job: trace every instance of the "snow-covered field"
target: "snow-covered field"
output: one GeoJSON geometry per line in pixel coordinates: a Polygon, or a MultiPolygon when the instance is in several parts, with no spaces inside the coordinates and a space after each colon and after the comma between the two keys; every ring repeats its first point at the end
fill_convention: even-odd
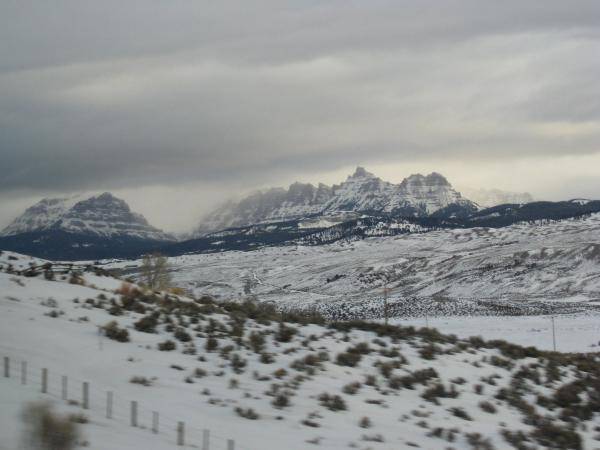
{"type": "MultiPolygon", "coordinates": [[[[444,317],[396,319],[390,322],[396,325],[421,327],[426,326],[435,328],[444,333],[453,334],[463,338],[474,336],[481,336],[487,339],[503,339],[520,345],[527,346],[531,345],[544,350],[553,350],[554,346],[553,341],[552,316],[479,316],[471,317],[455,316],[453,317],[444,317]]],[[[557,351],[564,352],[595,352],[600,351],[600,314],[593,312],[582,314],[562,314],[554,316],[554,333],[557,351]]]]}
{"type": "MultiPolygon", "coordinates": [[[[42,398],[52,400],[60,412],[83,412],[90,421],[82,426],[82,437],[91,449],[176,448],[176,422],[186,421],[186,448],[201,448],[202,429],[210,429],[210,449],[227,449],[227,439],[235,439],[235,449],[393,449],[403,448],[508,449],[507,439],[522,439],[548,449],[552,432],[569,444],[560,448],[596,448],[593,420],[582,419],[575,434],[559,415],[564,407],[553,406],[555,391],[588,370],[592,389],[597,375],[596,356],[589,356],[583,367],[575,357],[544,355],[533,351],[442,336],[432,331],[400,328],[378,334],[358,326],[345,330],[316,325],[266,323],[228,312],[215,305],[146,297],[123,288],[120,280],[85,272],[79,284],[69,283],[70,276],[46,280],[43,275],[28,277],[13,273],[0,273],[0,354],[11,359],[11,378],[0,378],[0,422],[2,430],[1,449],[17,449],[22,427],[19,416],[25,403],[42,398]],[[113,319],[129,332],[130,342],[117,342],[99,334],[97,329],[113,319]],[[156,333],[139,332],[133,323],[157,313],[156,333]],[[129,427],[129,401],[139,401],[139,427],[129,427]],[[82,381],[90,382],[90,410],[80,409],[82,381]],[[49,368],[49,395],[39,394],[41,367],[49,368]],[[114,418],[105,419],[106,391],[114,392],[114,418]],[[61,375],[69,376],[69,402],[60,401],[61,375]],[[152,411],[160,412],[160,432],[154,436],[151,431],[152,411]],[[158,351],[157,344],[173,339],[177,348],[172,351],[158,351]],[[28,362],[27,385],[21,385],[20,361],[28,362]],[[147,378],[149,387],[129,382],[134,376],[147,378]],[[216,337],[217,349],[208,352],[207,342],[216,337]],[[534,411],[522,409],[520,400],[532,405],[534,411]],[[177,332],[189,335],[189,342],[178,336],[177,332]],[[117,304],[119,315],[108,313],[117,304]],[[536,395],[547,399],[535,402],[536,395]],[[550,425],[543,417],[553,417],[550,425]]],[[[511,318],[461,318],[469,325],[463,331],[453,319],[431,319],[430,324],[463,334],[482,330],[491,337],[508,332],[511,318]]],[[[565,320],[573,320],[571,340],[574,344],[581,329],[592,326],[592,318],[572,316],[558,320],[557,337],[565,340],[565,320]]],[[[5,270],[9,256],[14,269],[40,262],[4,252],[0,262],[5,270]]],[[[530,321],[531,333],[546,333],[540,322],[530,321]]],[[[580,342],[585,351],[590,343],[588,335],[580,342]]]]}
{"type": "MultiPolygon", "coordinates": [[[[396,317],[435,315],[505,315],[571,313],[594,310],[600,298],[600,213],[590,217],[542,224],[520,224],[498,229],[487,228],[459,229],[337,243],[321,246],[291,246],[263,248],[255,251],[183,256],[170,258],[175,282],[197,296],[205,294],[227,299],[254,296],[261,301],[290,305],[316,305],[323,310],[340,316],[382,317],[382,290],[388,282],[390,311],[396,317]]],[[[135,276],[140,261],[124,261],[108,264],[135,276]]]]}

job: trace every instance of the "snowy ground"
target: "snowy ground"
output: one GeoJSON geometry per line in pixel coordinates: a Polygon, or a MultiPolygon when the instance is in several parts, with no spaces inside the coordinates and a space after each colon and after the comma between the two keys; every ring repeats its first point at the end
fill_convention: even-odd
{"type": "MultiPolygon", "coordinates": [[[[444,333],[454,334],[460,337],[481,336],[487,339],[503,339],[520,345],[527,346],[531,345],[544,350],[553,350],[552,316],[502,316],[480,317],[443,317],[399,319],[394,319],[390,323],[405,326],[411,325],[418,327],[427,326],[435,328],[444,333]]],[[[584,314],[566,314],[554,316],[554,323],[556,346],[556,351],[567,352],[596,352],[600,350],[600,313],[588,313],[584,314]]]]}
{"type": "MultiPolygon", "coordinates": [[[[567,220],[544,224],[521,224],[499,229],[482,228],[447,230],[316,246],[274,247],[248,252],[226,252],[218,254],[186,255],[170,259],[176,284],[199,296],[205,294],[227,299],[253,296],[262,301],[294,306],[317,305],[323,312],[341,317],[350,316],[371,318],[382,317],[382,293],[387,279],[391,314],[398,317],[465,315],[530,315],[587,312],[596,310],[600,301],[600,213],[587,218],[567,220]]],[[[123,270],[124,274],[136,275],[140,261],[108,262],[107,267],[123,270]]]]}
{"type": "MultiPolygon", "coordinates": [[[[562,409],[550,409],[535,403],[535,395],[551,395],[563,383],[571,382],[577,373],[569,359],[562,362],[559,380],[551,381],[549,358],[505,357],[500,349],[472,347],[469,342],[448,340],[435,334],[412,331],[398,340],[357,329],[342,332],[315,325],[288,324],[298,331],[287,343],[277,340],[278,324],[263,324],[246,319],[240,340],[235,336],[233,315],[205,312],[194,317],[176,313],[162,318],[156,334],[137,331],[132,325],[145,314],[127,310],[115,317],[107,312],[112,300],[124,304],[124,298],[114,291],[122,286],[120,280],[89,274],[83,275],[83,285],[69,283],[67,277],[49,281],[43,278],[0,273],[0,354],[11,359],[11,378],[0,378],[2,448],[17,449],[21,428],[19,415],[24,403],[37,398],[51,398],[61,411],[80,412],[81,407],[60,400],[62,374],[69,377],[69,400],[81,401],[82,381],[90,382],[91,408],[83,412],[91,421],[83,426],[83,437],[94,450],[175,448],[176,422],[185,420],[187,448],[200,448],[203,428],[211,431],[211,449],[226,449],[228,439],[234,439],[236,450],[268,450],[321,448],[331,450],[351,448],[381,450],[415,447],[434,450],[441,449],[508,448],[503,433],[520,430],[527,434],[536,430],[526,422],[520,410],[495,396],[521,379],[530,394],[523,393],[538,414],[556,417],[562,409]],[[132,342],[119,343],[99,335],[98,328],[113,319],[128,330],[132,342]],[[335,363],[338,355],[362,343],[368,343],[355,367],[335,363]],[[402,380],[424,369],[434,369],[433,378],[407,388],[402,380]],[[330,411],[318,397],[323,393],[342,398],[347,410],[330,411]],[[177,342],[164,319],[172,320],[192,336],[189,344],[177,342]],[[455,392],[450,396],[425,400],[426,391],[440,385],[455,392]],[[139,400],[139,427],[129,427],[129,401],[139,400]],[[291,405],[277,408],[273,405],[273,385],[288,396],[291,405]],[[49,395],[39,395],[41,367],[49,368],[49,395]],[[105,419],[106,391],[115,392],[114,419],[105,419]],[[258,353],[249,345],[251,332],[264,334],[264,348],[258,353]],[[150,431],[152,411],[160,411],[160,433],[155,436],[150,431]],[[169,338],[178,343],[176,351],[157,351],[157,344],[169,338]],[[236,414],[236,407],[254,410],[260,417],[253,421],[236,414]],[[27,386],[20,385],[20,361],[28,361],[27,386]],[[218,350],[211,352],[204,350],[209,336],[218,337],[218,350]],[[518,372],[524,370],[541,377],[539,382],[531,382],[518,372]],[[147,377],[151,386],[130,383],[133,376],[147,377]],[[480,402],[492,402],[495,412],[483,412],[480,402]],[[273,355],[274,362],[261,362],[262,353],[273,355]],[[246,365],[236,370],[234,353],[246,365]],[[198,354],[185,354],[181,351],[193,345],[198,354]],[[487,447],[473,447],[478,439],[488,442],[487,447]],[[348,391],[346,386],[358,382],[357,392],[348,391]],[[364,417],[371,419],[368,427],[359,426],[364,417]],[[202,377],[194,377],[194,369],[203,369],[202,377]],[[427,349],[435,350],[432,358],[424,356],[427,349]],[[307,365],[306,356],[319,357],[307,365]]],[[[429,324],[462,335],[511,338],[529,345],[548,340],[547,318],[446,318],[432,319],[429,324]],[[516,324],[523,319],[526,328],[516,324]]],[[[594,316],[563,316],[557,323],[557,341],[588,350],[594,333],[594,316]]],[[[586,448],[598,447],[592,421],[576,429],[586,448]]],[[[14,266],[26,267],[29,261],[13,255],[14,266]]],[[[552,419],[564,434],[566,425],[559,419],[552,419]]],[[[136,303],[153,311],[157,305],[136,303]]]]}

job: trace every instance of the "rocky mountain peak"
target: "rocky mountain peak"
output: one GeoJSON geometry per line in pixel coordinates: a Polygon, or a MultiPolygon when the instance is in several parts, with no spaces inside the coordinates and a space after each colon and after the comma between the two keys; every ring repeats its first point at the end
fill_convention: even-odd
{"type": "Polygon", "coordinates": [[[28,209],[2,232],[3,236],[14,235],[29,232],[52,230],[60,230],[74,233],[106,237],[123,236],[155,240],[173,240],[171,236],[151,226],[143,216],[132,211],[127,203],[108,192],[99,195],[86,197],[78,196],[67,198],[44,199],[28,209]]]}
{"type": "Polygon", "coordinates": [[[353,174],[348,176],[348,180],[354,179],[371,178],[376,178],[375,175],[369,172],[364,168],[358,165],[353,174]]]}
{"type": "Polygon", "coordinates": [[[434,172],[428,175],[415,174],[407,178],[400,184],[394,184],[383,180],[359,166],[344,182],[330,187],[320,183],[316,189],[312,184],[294,183],[287,189],[271,190],[262,195],[251,195],[237,202],[224,205],[209,215],[197,229],[196,236],[212,231],[267,222],[290,220],[311,216],[329,216],[348,213],[374,213],[393,214],[403,216],[427,216],[439,210],[443,214],[447,207],[451,206],[452,214],[460,214],[476,210],[476,205],[462,197],[441,174],[434,172]]]}
{"type": "Polygon", "coordinates": [[[401,185],[408,186],[442,186],[451,187],[451,185],[446,178],[442,175],[436,172],[432,172],[431,174],[427,175],[417,174],[413,174],[406,178],[402,181],[401,185]]]}

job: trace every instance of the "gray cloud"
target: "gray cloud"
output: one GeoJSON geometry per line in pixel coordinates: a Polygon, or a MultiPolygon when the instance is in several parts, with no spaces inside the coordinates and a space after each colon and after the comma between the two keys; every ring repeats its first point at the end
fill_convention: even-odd
{"type": "MultiPolygon", "coordinates": [[[[202,191],[236,191],[317,172],[327,174],[354,163],[430,166],[465,160],[463,175],[486,167],[492,179],[493,165],[526,159],[545,163],[567,156],[587,162],[600,153],[600,94],[596,80],[600,67],[600,4],[596,1],[423,1],[241,2],[79,1],[4,2],[0,24],[0,195],[15,197],[18,192],[39,193],[93,189],[121,189],[127,192],[147,186],[196,185],[199,206],[210,203],[202,191]]],[[[565,178],[578,177],[578,166],[574,163],[565,178]]],[[[540,192],[559,196],[554,187],[541,187],[540,192]]]]}

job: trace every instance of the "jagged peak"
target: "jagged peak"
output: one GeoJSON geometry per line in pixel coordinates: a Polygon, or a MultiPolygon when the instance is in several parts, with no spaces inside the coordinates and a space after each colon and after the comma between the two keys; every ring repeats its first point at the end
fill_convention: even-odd
{"type": "Polygon", "coordinates": [[[111,193],[109,192],[104,192],[101,194],[90,198],[105,199],[119,199],[111,193]]]}
{"type": "Polygon", "coordinates": [[[375,175],[369,172],[364,168],[360,166],[357,166],[353,174],[348,176],[348,179],[372,178],[375,178],[375,175]]]}
{"type": "Polygon", "coordinates": [[[330,186],[320,183],[316,186],[297,182],[290,185],[288,189],[272,190],[273,195],[266,197],[251,195],[240,201],[237,206],[226,209],[222,208],[217,210],[200,225],[197,234],[231,227],[235,227],[277,219],[284,219],[288,220],[300,217],[352,211],[379,211],[386,213],[416,215],[428,215],[454,204],[461,208],[475,208],[473,203],[465,199],[455,190],[444,176],[437,172],[433,172],[426,175],[414,174],[397,184],[386,181],[369,172],[363,166],[357,166],[352,174],[342,183],[330,186]]]}
{"type": "Polygon", "coordinates": [[[437,172],[432,172],[431,174],[425,175],[419,173],[415,174],[412,174],[403,180],[401,184],[404,185],[413,185],[417,184],[428,185],[435,185],[452,186],[444,176],[437,172]]]}

